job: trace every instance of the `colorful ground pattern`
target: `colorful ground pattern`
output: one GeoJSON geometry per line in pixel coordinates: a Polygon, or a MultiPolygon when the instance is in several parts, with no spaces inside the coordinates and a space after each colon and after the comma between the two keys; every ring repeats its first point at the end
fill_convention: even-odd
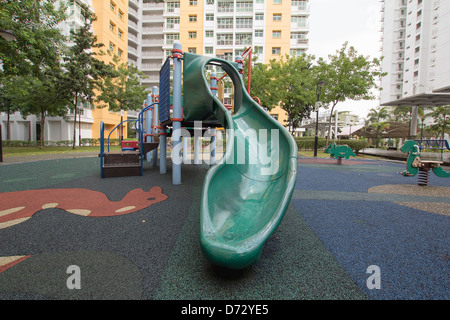
{"type": "Polygon", "coordinates": [[[266,244],[261,261],[239,274],[226,274],[212,267],[202,255],[199,242],[199,204],[203,179],[208,165],[184,165],[182,171],[182,186],[172,186],[169,164],[166,176],[159,174],[159,169],[145,164],[144,176],[100,179],[98,157],[0,164],[0,300],[33,299],[149,299],[160,300],[173,299],[362,300],[448,300],[450,296],[449,275],[450,179],[430,176],[430,187],[417,187],[417,178],[399,176],[405,165],[401,163],[373,160],[343,160],[339,166],[334,159],[299,159],[298,179],[291,203],[280,226],[266,244]],[[81,289],[69,289],[66,284],[69,275],[66,268],[75,264],[81,269],[81,289]],[[381,272],[381,289],[367,288],[368,266],[377,265],[381,272]],[[18,218],[20,223],[10,223],[18,218]]]}

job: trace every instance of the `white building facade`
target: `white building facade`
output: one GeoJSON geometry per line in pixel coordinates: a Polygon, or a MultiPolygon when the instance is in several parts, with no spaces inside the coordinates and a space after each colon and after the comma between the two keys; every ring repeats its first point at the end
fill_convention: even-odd
{"type": "MultiPolygon", "coordinates": [[[[18,111],[9,117],[9,122],[10,140],[33,141],[37,141],[41,140],[40,134],[40,121],[36,116],[31,115],[24,118],[18,111]]],[[[46,122],[44,128],[44,141],[64,141],[73,140],[74,132],[74,111],[70,109],[65,117],[46,117],[46,122]]],[[[70,31],[82,27],[84,23],[81,11],[80,3],[87,5],[93,13],[92,0],[77,0],[75,1],[68,1],[69,5],[67,10],[67,14],[69,18],[58,26],[64,36],[69,37],[70,31]]],[[[92,109],[89,103],[83,103],[79,102],[78,109],[77,122],[75,125],[75,136],[84,138],[92,138],[92,124],[95,120],[92,116],[92,109]]],[[[8,116],[4,113],[0,113],[0,121],[3,141],[7,139],[7,134],[8,116]]],[[[69,47],[74,43],[68,42],[69,47]]]]}
{"type": "Polygon", "coordinates": [[[446,0],[383,0],[383,54],[382,71],[389,73],[382,78],[381,105],[388,106],[437,106],[450,104],[450,18],[450,1],[446,0]]]}

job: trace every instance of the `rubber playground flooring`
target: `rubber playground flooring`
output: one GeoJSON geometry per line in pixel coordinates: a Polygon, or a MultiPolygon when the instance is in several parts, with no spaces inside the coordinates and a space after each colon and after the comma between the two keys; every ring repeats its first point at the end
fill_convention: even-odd
{"type": "Polygon", "coordinates": [[[445,300],[450,298],[449,275],[449,247],[450,180],[430,175],[430,187],[417,187],[417,177],[403,177],[397,173],[405,169],[405,164],[375,160],[344,160],[342,166],[330,159],[299,159],[298,179],[291,203],[280,226],[267,242],[260,262],[241,272],[225,272],[212,267],[202,255],[199,242],[199,208],[202,184],[208,165],[182,165],[182,185],[172,186],[170,161],[165,175],[161,175],[158,168],[146,163],[143,176],[101,179],[99,175],[99,157],[84,157],[0,165],[0,300],[77,299],[195,300],[199,299],[224,300],[256,299],[273,300],[445,300]],[[79,288],[70,288],[71,266],[79,267],[79,288]],[[378,278],[373,278],[373,265],[379,269],[378,278]],[[378,280],[379,288],[368,288],[378,280]]]}

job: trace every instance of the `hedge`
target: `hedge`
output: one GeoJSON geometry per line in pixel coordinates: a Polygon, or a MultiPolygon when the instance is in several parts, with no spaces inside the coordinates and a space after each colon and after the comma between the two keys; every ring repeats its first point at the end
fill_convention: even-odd
{"type": "MultiPolygon", "coordinates": [[[[35,141],[13,140],[2,140],[2,147],[40,147],[40,141],[35,141]]],[[[45,147],[69,147],[73,146],[73,140],[62,140],[60,141],[45,141],[44,144],[45,147]]],[[[100,138],[95,139],[91,138],[81,138],[81,146],[100,146],[100,138]]],[[[110,139],[110,146],[121,144],[119,139],[110,139]]],[[[107,139],[105,139],[105,146],[107,143],[107,139]]]]}
{"type": "MultiPolygon", "coordinates": [[[[369,145],[367,140],[355,140],[331,140],[330,143],[335,143],[338,145],[348,145],[356,153],[363,149],[368,147],[369,145]]],[[[315,138],[313,137],[296,137],[295,140],[297,144],[299,150],[314,150],[315,138]]],[[[326,138],[318,138],[318,148],[321,149],[326,148],[326,138]]]]}

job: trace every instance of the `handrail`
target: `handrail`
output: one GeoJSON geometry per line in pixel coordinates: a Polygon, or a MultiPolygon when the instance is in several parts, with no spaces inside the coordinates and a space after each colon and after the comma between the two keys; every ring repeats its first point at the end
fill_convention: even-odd
{"type": "MultiPolygon", "coordinates": [[[[141,129],[141,123],[143,120],[143,112],[147,111],[152,108],[152,106],[159,102],[156,102],[149,105],[141,110],[138,115],[138,119],[134,120],[125,120],[121,122],[117,125],[109,132],[107,142],[107,148],[109,153],[109,144],[110,136],[114,130],[118,128],[121,124],[125,122],[129,122],[134,121],[135,123],[135,127],[138,132],[139,136],[139,138],[142,134],[143,133],[141,129]],[[142,117],[142,121],[138,121],[141,119],[142,117]]],[[[142,143],[141,139],[138,139],[140,143],[142,143]]],[[[102,153],[103,155],[103,151],[102,149],[102,153]]]]}
{"type": "MultiPolygon", "coordinates": [[[[107,141],[108,151],[109,153],[109,144],[110,136],[114,130],[118,128],[122,123],[126,122],[135,121],[135,122],[138,120],[125,120],[121,122],[116,126],[112,129],[108,135],[107,141]]],[[[135,124],[135,127],[137,130],[136,126],[135,124]]]]}

